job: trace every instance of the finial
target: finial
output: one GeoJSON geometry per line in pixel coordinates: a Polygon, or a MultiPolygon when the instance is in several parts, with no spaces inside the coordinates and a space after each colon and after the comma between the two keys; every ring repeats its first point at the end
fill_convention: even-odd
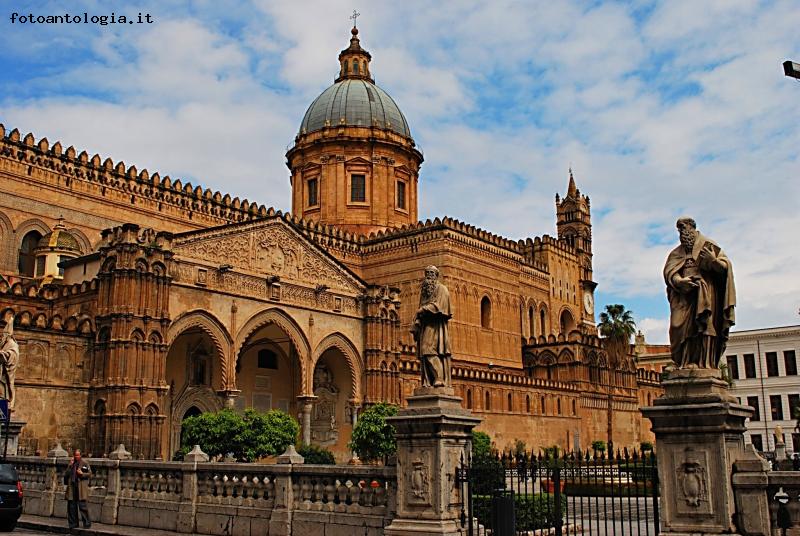
{"type": "Polygon", "coordinates": [[[577,189],[573,175],[572,169],[570,165],[569,172],[569,183],[568,188],[567,197],[577,198],[577,189]]]}
{"type": "Polygon", "coordinates": [[[354,35],[358,33],[357,30],[357,19],[361,14],[357,12],[354,8],[353,13],[349,18],[354,21],[353,22],[353,29],[354,31],[352,32],[354,35]]]}
{"type": "Polygon", "coordinates": [[[65,219],[61,214],[57,219],[57,223],[54,227],[54,228],[61,229],[66,229],[66,227],[64,223],[65,219]]]}

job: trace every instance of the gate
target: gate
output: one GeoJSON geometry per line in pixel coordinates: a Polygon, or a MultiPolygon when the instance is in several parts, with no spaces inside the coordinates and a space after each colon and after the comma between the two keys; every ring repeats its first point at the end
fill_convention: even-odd
{"type": "Polygon", "coordinates": [[[659,536],[659,492],[656,455],[651,451],[623,451],[611,456],[595,452],[560,453],[554,448],[544,453],[496,453],[462,460],[457,479],[461,489],[462,504],[461,523],[469,536],[510,536],[536,534],[562,536],[566,534],[580,534],[596,536],[659,536]]]}

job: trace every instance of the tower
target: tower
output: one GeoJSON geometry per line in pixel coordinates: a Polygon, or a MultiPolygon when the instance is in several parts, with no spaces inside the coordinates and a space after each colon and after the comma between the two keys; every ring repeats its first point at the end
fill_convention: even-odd
{"type": "Polygon", "coordinates": [[[557,232],[559,240],[563,241],[575,248],[580,264],[580,282],[582,293],[583,316],[585,320],[593,325],[594,315],[594,300],[593,293],[597,284],[593,281],[592,255],[591,213],[590,197],[581,194],[576,185],[572,170],[570,167],[568,187],[566,195],[562,200],[556,193],[557,232]]]}
{"type": "Polygon", "coordinates": [[[293,145],[286,154],[292,185],[292,212],[304,218],[335,226],[357,234],[364,234],[417,222],[417,192],[418,172],[424,156],[416,146],[404,115],[391,97],[374,83],[370,68],[371,54],[361,47],[356,26],[351,29],[350,45],[339,53],[339,73],[334,82],[313,101],[306,112],[293,145]]]}

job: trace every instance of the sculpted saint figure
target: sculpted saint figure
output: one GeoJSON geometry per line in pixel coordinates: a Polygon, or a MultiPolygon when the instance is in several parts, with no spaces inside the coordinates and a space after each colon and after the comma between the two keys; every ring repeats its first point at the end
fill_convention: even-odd
{"type": "Polygon", "coordinates": [[[13,407],[15,390],[14,388],[15,372],[19,355],[19,347],[13,336],[13,316],[7,322],[2,334],[0,334],[0,398],[8,400],[9,408],[13,407]]]}
{"type": "Polygon", "coordinates": [[[672,358],[678,367],[717,368],[727,343],[730,327],[734,325],[735,291],[732,264],[720,247],[697,230],[695,221],[691,218],[683,217],[676,221],[681,243],[668,256],[664,270],[664,275],[671,312],[669,332],[672,358]]]}
{"type": "Polygon", "coordinates": [[[450,364],[451,354],[448,327],[448,322],[452,315],[450,304],[449,292],[446,286],[438,281],[439,271],[435,266],[427,266],[425,270],[425,278],[422,282],[419,307],[415,315],[412,332],[417,345],[418,358],[421,362],[422,387],[451,387],[451,369],[450,364]]]}

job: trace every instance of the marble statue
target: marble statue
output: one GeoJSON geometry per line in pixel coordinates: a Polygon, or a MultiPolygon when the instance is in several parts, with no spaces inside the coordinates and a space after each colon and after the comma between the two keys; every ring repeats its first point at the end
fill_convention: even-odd
{"type": "Polygon", "coordinates": [[[412,333],[417,344],[417,355],[421,362],[421,378],[423,387],[451,387],[451,354],[448,323],[452,315],[449,292],[446,286],[438,281],[439,271],[435,266],[427,266],[425,270],[425,278],[422,282],[419,307],[416,313],[412,329],[412,333]]]}
{"type": "Polygon", "coordinates": [[[726,347],[730,328],[734,324],[735,292],[732,264],[720,247],[697,230],[695,220],[683,216],[676,221],[681,243],[668,256],[664,269],[664,275],[671,312],[669,333],[672,359],[679,368],[692,368],[711,369],[718,368],[720,359],[726,347]]]}
{"type": "Polygon", "coordinates": [[[8,400],[9,409],[13,407],[15,390],[14,386],[15,376],[15,372],[18,361],[19,353],[19,347],[13,335],[13,316],[7,320],[6,325],[0,337],[0,398],[8,400]]]}

